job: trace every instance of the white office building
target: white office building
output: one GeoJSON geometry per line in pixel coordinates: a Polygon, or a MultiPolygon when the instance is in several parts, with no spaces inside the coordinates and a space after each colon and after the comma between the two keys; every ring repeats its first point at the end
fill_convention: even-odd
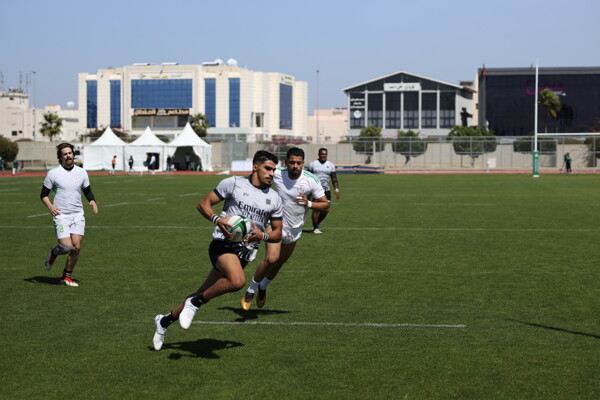
{"type": "Polygon", "coordinates": [[[307,83],[294,80],[294,76],[271,72],[257,72],[238,66],[235,60],[231,59],[226,62],[219,60],[196,65],[137,63],[130,66],[98,70],[95,74],[80,73],[78,79],[79,119],[87,130],[109,126],[121,129],[134,136],[142,134],[146,127],[150,127],[155,134],[173,137],[180,133],[191,115],[203,113],[208,121],[208,139],[236,138],[235,140],[252,142],[271,139],[275,137],[290,137],[306,139],[308,133],[307,110],[307,83]]]}

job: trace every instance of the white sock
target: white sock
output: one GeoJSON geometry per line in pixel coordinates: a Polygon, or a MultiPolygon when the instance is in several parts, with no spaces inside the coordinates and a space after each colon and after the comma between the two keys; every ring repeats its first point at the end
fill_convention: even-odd
{"type": "Polygon", "coordinates": [[[251,283],[248,288],[247,291],[247,292],[251,293],[255,293],[256,291],[257,285],[258,287],[258,282],[255,281],[253,276],[251,283]]]}
{"type": "Polygon", "coordinates": [[[260,289],[265,290],[266,290],[267,286],[272,280],[269,279],[265,277],[260,283],[260,289]]]}

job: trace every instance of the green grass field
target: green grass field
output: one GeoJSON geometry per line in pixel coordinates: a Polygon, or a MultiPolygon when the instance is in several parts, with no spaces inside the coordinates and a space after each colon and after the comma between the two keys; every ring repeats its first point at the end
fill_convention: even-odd
{"type": "MultiPolygon", "coordinates": [[[[523,175],[340,176],[342,200],[333,202],[332,212],[322,226],[323,235],[304,233],[294,255],[270,287],[266,307],[243,312],[238,305],[242,291],[216,298],[198,312],[191,328],[184,332],[177,323],[170,326],[162,352],[151,349],[155,314],[168,312],[201,283],[211,267],[206,254],[213,226],[194,209],[197,203],[223,176],[91,176],[92,186],[101,210],[97,216],[86,206],[87,228],[81,256],[73,277],[82,285],[74,289],[58,285],[64,257],[48,272],[42,266],[47,250],[55,241],[51,219],[38,197],[43,178],[0,179],[0,306],[0,398],[9,399],[439,399],[600,399],[600,276],[598,246],[600,227],[600,176],[553,175],[536,179],[523,175]]],[[[258,261],[245,268],[249,278],[258,261]]]]}

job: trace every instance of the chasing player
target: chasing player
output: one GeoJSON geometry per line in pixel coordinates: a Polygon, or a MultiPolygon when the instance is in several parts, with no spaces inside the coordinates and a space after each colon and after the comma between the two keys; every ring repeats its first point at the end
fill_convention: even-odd
{"type": "Polygon", "coordinates": [[[330,204],[317,177],[308,171],[303,171],[305,154],[301,148],[292,148],[287,152],[285,161],[286,169],[276,170],[273,182],[282,200],[283,206],[283,230],[281,242],[266,244],[266,255],[259,265],[245,294],[241,300],[241,307],[245,310],[249,310],[256,292],[258,291],[256,303],[259,308],[263,307],[266,301],[266,287],[275,278],[279,271],[291,256],[302,233],[302,229],[308,209],[325,212],[329,209],[330,204]]]}
{"type": "MultiPolygon", "coordinates": [[[[313,173],[318,177],[323,188],[328,201],[331,202],[331,194],[329,186],[329,180],[331,180],[334,187],[336,200],[340,200],[340,191],[334,164],[327,160],[328,152],[324,147],[318,150],[318,159],[311,162],[305,169],[313,173]]],[[[319,228],[321,223],[326,217],[329,211],[324,211],[314,210],[312,213],[313,234],[321,234],[322,232],[319,228]]]]}
{"type": "Polygon", "coordinates": [[[57,146],[57,156],[60,166],[49,171],[44,181],[40,196],[41,200],[48,209],[53,217],[58,244],[50,249],[45,260],[45,269],[51,269],[58,255],[68,255],[61,282],[62,284],[73,287],[80,286],[70,278],[78,260],[85,229],[85,220],[80,191],[82,190],[94,213],[98,214],[98,208],[90,184],[87,172],[74,164],[74,146],[68,143],[62,143],[57,146]],[[54,202],[50,202],[49,195],[54,190],[54,202]]]}
{"type": "Polygon", "coordinates": [[[156,331],[153,338],[154,349],[160,350],[164,342],[164,336],[169,325],[178,319],[182,329],[188,329],[197,310],[211,299],[226,293],[241,290],[245,284],[245,277],[243,269],[247,263],[254,260],[261,240],[266,242],[275,243],[281,241],[282,222],[281,200],[277,193],[270,188],[278,161],[275,155],[261,150],[254,155],[252,175],[245,177],[232,176],[221,181],[214,190],[207,194],[196,207],[202,216],[217,225],[213,232],[213,239],[209,247],[209,255],[213,268],[198,290],[187,297],[186,300],[166,315],[156,315],[155,320],[156,331]],[[252,222],[253,229],[244,242],[234,243],[228,240],[232,235],[227,229],[229,216],[242,215],[248,217],[252,222]],[[213,210],[213,206],[225,200],[222,213],[217,216],[213,210]],[[266,234],[265,229],[268,221],[271,221],[271,231],[266,234]]]}

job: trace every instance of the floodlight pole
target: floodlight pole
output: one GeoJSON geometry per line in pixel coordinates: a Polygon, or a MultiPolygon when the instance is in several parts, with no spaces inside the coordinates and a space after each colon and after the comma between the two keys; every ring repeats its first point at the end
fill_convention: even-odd
{"type": "Polygon", "coordinates": [[[534,109],[534,135],[533,158],[533,178],[539,178],[539,162],[538,139],[538,74],[539,76],[538,69],[539,63],[536,59],[535,80],[535,89],[534,102],[535,100],[534,109]]]}

